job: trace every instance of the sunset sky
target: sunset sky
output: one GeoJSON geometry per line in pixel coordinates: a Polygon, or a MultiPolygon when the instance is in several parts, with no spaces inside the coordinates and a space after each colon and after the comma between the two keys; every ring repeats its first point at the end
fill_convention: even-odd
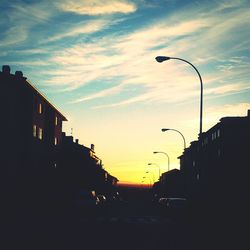
{"type": "Polygon", "coordinates": [[[146,181],[158,179],[158,167],[154,165],[148,166],[149,162],[159,164],[162,173],[168,169],[167,159],[164,154],[153,154],[153,151],[164,151],[170,156],[170,169],[179,168],[178,156],[182,154],[183,144],[181,136],[173,131],[162,133],[161,128],[173,128],[182,132],[188,144],[198,138],[199,122],[200,82],[197,74],[191,66],[181,61],[171,60],[158,64],[154,58],[159,55],[179,57],[189,61],[197,67],[203,79],[204,91],[203,132],[213,126],[224,116],[245,116],[250,106],[250,0],[204,0],[200,1],[178,0],[136,0],[132,1],[112,0],[11,0],[0,0],[1,9],[0,22],[0,57],[1,65],[9,64],[13,73],[18,69],[70,120],[64,124],[63,129],[69,136],[73,127],[73,137],[86,146],[94,143],[96,153],[102,160],[106,170],[119,179],[121,183],[141,183],[144,175],[146,181]]]}

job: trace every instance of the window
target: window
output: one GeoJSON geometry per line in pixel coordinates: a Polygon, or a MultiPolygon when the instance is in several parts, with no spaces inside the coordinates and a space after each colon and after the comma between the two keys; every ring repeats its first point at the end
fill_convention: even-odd
{"type": "Polygon", "coordinates": [[[202,145],[207,145],[208,143],[208,138],[207,136],[204,140],[202,145]]]}
{"type": "Polygon", "coordinates": [[[54,144],[57,145],[58,144],[58,140],[56,136],[54,139],[54,144]]]}
{"type": "Polygon", "coordinates": [[[58,118],[59,117],[55,116],[55,126],[59,125],[58,124],[58,118]]]}
{"type": "Polygon", "coordinates": [[[37,126],[35,125],[33,125],[33,137],[36,137],[37,135],[37,126]]]}
{"type": "Polygon", "coordinates": [[[218,129],[217,132],[217,137],[220,137],[220,129],[218,129]]]}
{"type": "Polygon", "coordinates": [[[212,133],[212,140],[215,140],[216,138],[216,131],[212,133]]]}
{"type": "Polygon", "coordinates": [[[38,137],[41,141],[43,138],[43,129],[41,128],[39,128],[38,133],[38,137]]]}
{"type": "Polygon", "coordinates": [[[200,175],[198,173],[196,176],[197,181],[198,180],[200,180],[200,175]]]}
{"type": "Polygon", "coordinates": [[[42,111],[42,105],[43,104],[39,103],[38,108],[38,113],[41,114],[42,114],[43,109],[42,111]]]}

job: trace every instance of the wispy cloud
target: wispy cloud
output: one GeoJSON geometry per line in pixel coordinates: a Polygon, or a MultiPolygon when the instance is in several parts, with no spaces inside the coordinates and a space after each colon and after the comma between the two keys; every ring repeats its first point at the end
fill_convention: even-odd
{"type": "Polygon", "coordinates": [[[223,9],[223,11],[227,9],[235,8],[240,7],[245,3],[246,3],[246,0],[222,0],[218,1],[218,7],[216,8],[218,11],[222,11],[223,9]]]}
{"type": "Polygon", "coordinates": [[[48,3],[44,1],[38,2],[40,3],[27,4],[23,2],[13,3],[8,3],[8,12],[3,13],[2,17],[5,18],[5,25],[4,29],[5,31],[2,36],[2,39],[0,39],[0,45],[1,47],[13,45],[18,45],[23,42],[27,40],[30,36],[31,31],[33,27],[40,23],[44,23],[48,22],[53,14],[53,8],[48,8],[48,3]]]}
{"type": "Polygon", "coordinates": [[[137,103],[139,102],[146,101],[152,98],[152,96],[148,93],[134,97],[128,99],[120,102],[114,103],[103,105],[95,106],[94,109],[105,108],[112,108],[126,105],[131,104],[137,103]]]}
{"type": "Polygon", "coordinates": [[[31,21],[36,23],[41,22],[45,22],[49,20],[52,14],[51,7],[49,9],[49,4],[44,1],[40,1],[39,3],[27,4],[26,4],[22,2],[18,4],[10,4],[11,12],[9,12],[9,17],[10,21],[18,21],[16,22],[22,21],[29,22],[31,21]]]}
{"type": "MultiPolygon", "coordinates": [[[[79,82],[79,86],[94,78],[90,77],[92,71],[97,79],[108,77],[113,77],[119,75],[124,75],[131,82],[133,78],[138,82],[138,78],[142,79],[142,75],[147,76],[144,65],[143,60],[147,57],[151,56],[150,60],[154,58],[154,52],[149,50],[161,41],[160,44],[170,34],[172,36],[180,34],[174,30],[186,29],[185,34],[194,32],[207,25],[205,21],[196,20],[185,23],[181,23],[174,28],[169,25],[169,27],[165,26],[161,23],[157,26],[148,27],[142,30],[126,35],[115,37],[111,36],[96,42],[94,44],[85,44],[73,47],[60,52],[58,56],[54,56],[51,60],[59,65],[65,65],[70,66],[75,69],[79,69],[82,75],[83,71],[88,76],[79,82]],[[141,63],[140,67],[136,68],[137,72],[135,70],[135,66],[141,63]],[[135,58],[134,61],[130,59],[135,58]]],[[[50,82],[61,82],[62,79],[54,78],[50,82]]],[[[150,68],[150,63],[147,59],[145,61],[150,68]]]]}
{"type": "Polygon", "coordinates": [[[3,35],[2,39],[0,39],[0,47],[3,47],[12,45],[16,45],[24,41],[28,38],[28,27],[29,26],[20,24],[21,25],[15,25],[9,28],[3,35]]]}
{"type": "MultiPolygon", "coordinates": [[[[91,37],[91,42],[86,41],[68,46],[64,49],[56,48],[53,52],[46,43],[44,50],[50,51],[50,56],[47,63],[54,66],[45,72],[46,78],[45,84],[54,86],[63,91],[71,91],[88,84],[92,84],[95,80],[112,81],[119,76],[119,82],[117,86],[111,85],[113,87],[88,95],[84,95],[71,102],[79,103],[106,97],[117,96],[125,89],[132,85],[141,86],[143,90],[130,97],[122,96],[114,101],[110,98],[110,102],[97,107],[115,107],[140,102],[180,102],[199,95],[199,84],[197,76],[188,65],[181,62],[167,62],[160,65],[153,60],[158,54],[183,57],[198,66],[201,71],[205,87],[204,95],[222,95],[249,89],[245,82],[249,67],[248,58],[234,55],[234,50],[240,51],[243,47],[247,48],[248,44],[230,43],[234,38],[233,34],[240,28],[246,31],[238,34],[238,39],[242,41],[246,33],[250,34],[246,27],[250,22],[250,10],[241,6],[244,1],[230,2],[223,1],[217,3],[217,8],[211,9],[200,7],[193,9],[183,10],[166,17],[149,22],[131,31],[112,33],[103,37],[91,37]],[[217,71],[202,73],[207,67],[213,67],[217,71]]],[[[111,1],[107,4],[100,1],[56,1],[57,7],[66,12],[88,15],[120,13],[128,13],[136,11],[136,5],[128,1],[111,1]],[[126,10],[130,5],[131,11],[126,10]]],[[[75,38],[80,35],[89,34],[104,30],[121,21],[110,16],[107,18],[101,17],[75,24],[70,23],[63,32],[57,31],[45,42],[58,41],[70,37],[75,38]]],[[[43,7],[38,14],[41,21],[47,21],[50,16],[43,12],[43,7]]],[[[19,38],[21,42],[27,38],[28,33],[24,31],[19,38]]],[[[15,25],[5,41],[11,41],[11,33],[14,37],[15,25]]],[[[27,50],[31,55],[43,50],[27,50]]],[[[38,64],[42,62],[36,61],[31,64],[38,64]]],[[[21,7],[21,12],[25,11],[21,7]]]]}
{"type": "Polygon", "coordinates": [[[228,104],[220,106],[215,106],[211,107],[206,110],[206,114],[204,117],[204,123],[206,128],[208,129],[213,126],[215,122],[219,122],[219,121],[222,117],[233,116],[247,116],[247,110],[250,109],[250,103],[242,102],[244,103],[232,104],[228,104]]]}
{"type": "MultiPolygon", "coordinates": [[[[118,88],[107,89],[78,99],[72,102],[81,102],[118,94],[122,89],[129,85],[138,84],[146,87],[144,92],[128,99],[119,101],[115,103],[105,104],[97,107],[116,107],[131,104],[137,102],[161,101],[166,102],[166,89],[168,90],[168,95],[167,102],[175,102],[188,99],[198,95],[199,91],[196,84],[187,84],[198,80],[195,74],[189,74],[190,70],[187,65],[173,62],[161,66],[154,62],[154,58],[158,53],[171,55],[186,54],[197,45],[192,56],[194,62],[205,64],[215,59],[216,57],[207,56],[212,51],[211,47],[212,45],[215,54],[217,50],[217,45],[223,42],[225,35],[231,32],[235,29],[235,23],[216,16],[211,12],[206,14],[203,18],[194,14],[189,17],[177,22],[175,16],[169,18],[168,22],[159,21],[131,33],[116,36],[112,35],[98,41],[93,44],[85,44],[67,49],[58,54],[61,54],[50,59],[61,67],[68,66],[61,76],[51,78],[50,83],[69,85],[68,90],[71,90],[95,80],[100,80],[111,79],[112,77],[123,76],[118,88]],[[207,47],[203,45],[210,35],[214,39],[207,47]],[[226,27],[225,34],[217,34],[221,26],[226,27]],[[159,49],[156,55],[154,47],[166,45],[159,49]],[[206,57],[202,58],[198,53],[201,49],[206,57]],[[192,16],[198,16],[193,20],[192,16]],[[71,73],[73,68],[74,74],[71,73]],[[81,75],[85,75],[84,79],[81,75]],[[178,93],[186,93],[181,95],[178,93]]],[[[227,63],[236,64],[242,63],[242,58],[231,57],[225,61],[223,54],[220,54],[221,61],[218,67],[221,70],[217,76],[215,74],[205,75],[205,85],[212,84],[212,82],[225,80],[229,76],[229,72],[222,71],[223,66],[227,63]]],[[[231,92],[238,91],[242,88],[246,88],[243,84],[231,83],[229,82],[219,87],[207,87],[206,95],[213,94],[219,95],[231,92]]],[[[242,25],[238,11],[234,18],[242,25]]],[[[226,55],[229,52],[224,49],[226,55]]],[[[231,75],[236,73],[234,70],[231,75]]]]}
{"type": "Polygon", "coordinates": [[[42,48],[37,48],[35,49],[30,49],[16,50],[15,53],[26,54],[32,55],[35,54],[45,54],[49,53],[49,49],[45,48],[41,49],[42,48]]]}
{"type": "MultiPolygon", "coordinates": [[[[221,105],[212,105],[204,109],[203,122],[203,131],[206,131],[219,122],[219,120],[223,117],[234,116],[247,116],[247,112],[250,108],[250,103],[248,102],[240,102],[238,103],[227,104],[221,105]]],[[[185,122],[183,122],[182,126],[188,128],[192,128],[198,124],[199,124],[199,118],[198,116],[194,117],[191,113],[191,115],[187,115],[185,118],[185,122]]]]}
{"type": "Polygon", "coordinates": [[[135,12],[137,8],[135,4],[134,3],[130,1],[120,0],[111,0],[107,1],[97,0],[72,0],[68,1],[58,1],[56,4],[60,9],[66,12],[72,12],[81,15],[101,15],[118,13],[129,14],[127,13],[135,12]]]}
{"type": "Polygon", "coordinates": [[[11,61],[11,64],[16,65],[31,66],[31,67],[34,66],[46,66],[50,65],[47,61],[37,60],[33,61],[11,61]]]}
{"type": "Polygon", "coordinates": [[[117,85],[119,86],[115,86],[115,87],[100,91],[100,92],[94,94],[81,98],[75,100],[70,103],[77,103],[87,101],[98,98],[105,97],[119,93],[123,88],[123,86],[121,85],[117,85]]]}
{"type": "Polygon", "coordinates": [[[52,36],[41,42],[44,43],[52,42],[68,37],[75,37],[81,34],[87,34],[96,32],[104,29],[108,27],[111,23],[111,21],[109,20],[95,20],[86,22],[84,22],[77,26],[69,29],[68,31],[52,36]]]}

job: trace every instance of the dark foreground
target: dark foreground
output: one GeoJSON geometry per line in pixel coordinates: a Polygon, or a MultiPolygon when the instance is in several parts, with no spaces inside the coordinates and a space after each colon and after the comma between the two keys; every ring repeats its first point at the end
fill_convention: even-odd
{"type": "MultiPolygon", "coordinates": [[[[156,206],[148,202],[123,202],[110,204],[88,212],[80,214],[73,210],[61,213],[44,213],[41,211],[21,211],[14,213],[10,217],[10,210],[4,217],[1,224],[2,233],[1,234],[1,249],[112,249],[130,250],[166,249],[170,250],[175,249],[228,249],[229,245],[233,249],[241,249],[242,241],[236,237],[235,232],[243,231],[240,218],[237,224],[238,228],[235,228],[235,218],[232,214],[220,211],[206,213],[194,214],[190,212],[186,214],[170,214],[156,206]]],[[[241,239],[244,239],[244,234],[240,233],[241,239]]]]}

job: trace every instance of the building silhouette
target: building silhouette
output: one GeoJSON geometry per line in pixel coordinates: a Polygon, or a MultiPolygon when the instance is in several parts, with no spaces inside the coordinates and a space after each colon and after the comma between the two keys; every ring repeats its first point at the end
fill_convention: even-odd
{"type": "Polygon", "coordinates": [[[62,142],[59,146],[58,154],[57,159],[58,157],[58,170],[60,174],[61,181],[63,181],[64,185],[61,185],[72,193],[73,195],[81,190],[94,190],[98,194],[112,195],[112,193],[115,189],[118,179],[107,172],[103,167],[102,160],[96,155],[95,151],[94,143],[89,147],[79,144],[79,140],[77,138],[74,142],[73,136],[67,136],[64,132],[62,135],[62,142]]]}
{"type": "Polygon", "coordinates": [[[237,197],[238,200],[242,200],[249,199],[249,194],[250,186],[249,182],[250,152],[250,110],[248,110],[247,116],[239,117],[226,117],[219,119],[221,121],[200,136],[199,140],[191,143],[190,147],[186,149],[180,157],[180,169],[184,177],[184,183],[187,197],[194,198],[202,198],[208,200],[216,200],[226,204],[228,202],[232,202],[233,197],[237,197]]]}
{"type": "Polygon", "coordinates": [[[241,204],[248,204],[250,199],[249,196],[250,184],[249,180],[250,172],[249,168],[250,164],[250,109],[247,116],[239,117],[222,117],[219,122],[201,135],[198,140],[190,143],[190,146],[185,149],[182,155],[178,157],[180,160],[180,170],[175,169],[162,174],[159,181],[155,182],[153,186],[153,194],[159,197],[186,197],[195,204],[203,204],[208,207],[213,206],[232,207],[234,199],[241,204]]]}
{"type": "Polygon", "coordinates": [[[183,189],[183,183],[181,171],[177,169],[172,169],[172,170],[162,173],[161,177],[160,178],[161,189],[163,193],[161,196],[164,197],[182,197],[184,192],[183,189]]]}
{"type": "Polygon", "coordinates": [[[26,77],[24,77],[21,71],[16,71],[14,75],[10,73],[10,66],[4,65],[0,73],[1,91],[0,105],[2,117],[1,128],[2,133],[1,144],[2,157],[0,158],[0,162],[2,174],[5,183],[11,186],[20,185],[25,183],[33,178],[41,179],[56,167],[56,147],[61,143],[62,137],[62,122],[67,120],[65,116],[38,91],[26,77]]]}
{"type": "Polygon", "coordinates": [[[12,75],[9,65],[4,65],[0,74],[0,109],[2,117],[0,125],[2,134],[1,139],[0,175],[1,191],[7,202],[11,199],[13,202],[21,204],[27,203],[39,207],[46,204],[61,204],[81,188],[90,189],[95,189],[101,193],[113,190],[118,180],[103,169],[101,160],[95,155],[93,143],[89,148],[79,144],[77,139],[74,143],[72,136],[67,136],[62,131],[63,122],[68,120],[43,94],[39,92],[29,80],[25,77],[21,71],[17,71],[12,75]]]}

